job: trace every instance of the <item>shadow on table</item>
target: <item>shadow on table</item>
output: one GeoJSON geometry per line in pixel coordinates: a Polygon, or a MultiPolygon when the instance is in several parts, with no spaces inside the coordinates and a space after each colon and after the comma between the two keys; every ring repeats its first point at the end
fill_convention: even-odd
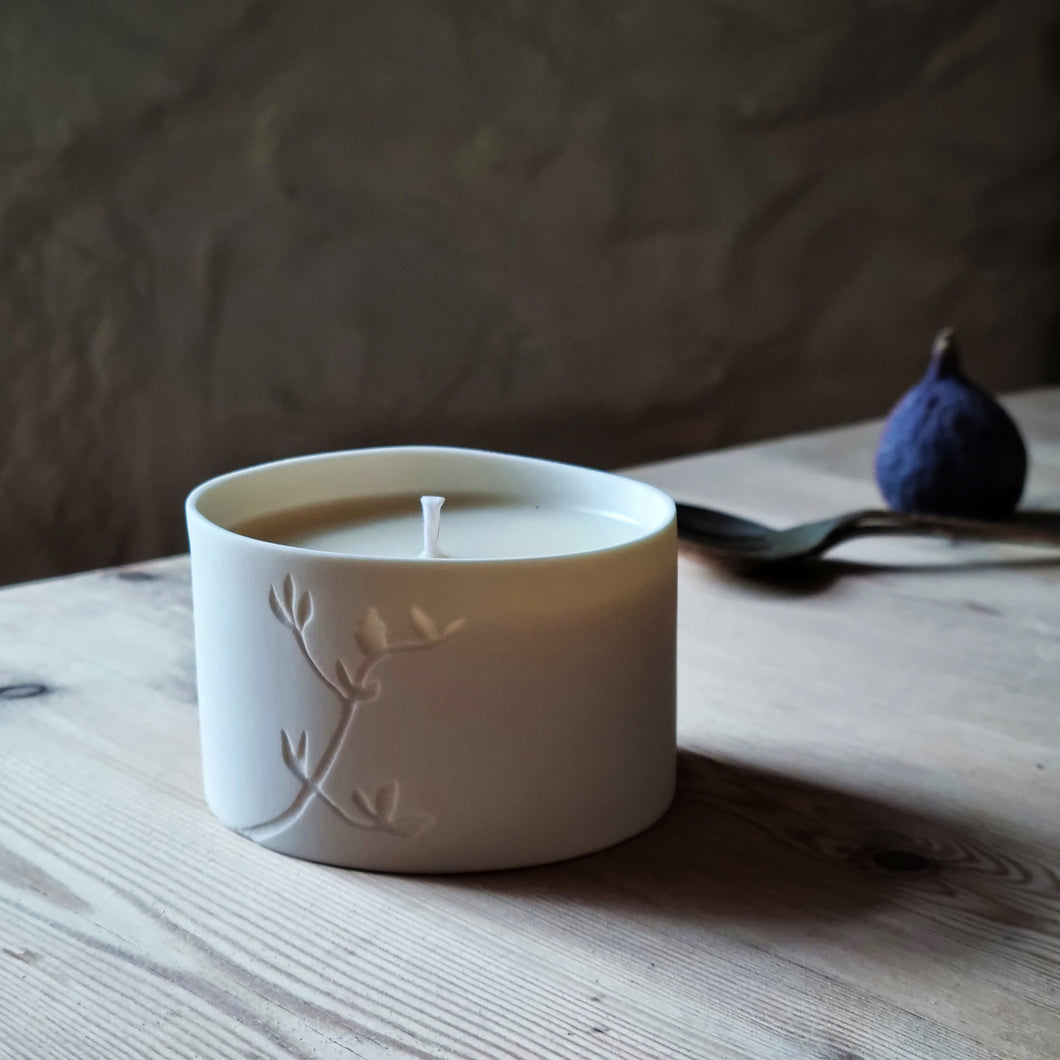
{"type": "Polygon", "coordinates": [[[534,869],[449,878],[447,885],[506,895],[625,910],[653,917],[697,923],[724,921],[832,921],[863,916],[876,907],[894,901],[917,907],[930,920],[947,908],[955,920],[984,916],[1000,930],[1054,924],[1060,904],[1060,891],[1047,866],[1033,864],[1007,850],[993,849],[960,824],[773,772],[681,752],[677,795],[669,813],[647,832],[599,854],[534,869]]]}
{"type": "Polygon", "coordinates": [[[879,563],[824,557],[810,560],[775,564],[742,564],[722,561],[691,543],[682,542],[682,552],[696,560],[711,577],[762,595],[782,597],[812,596],[826,592],[842,579],[865,575],[913,575],[951,576],[976,571],[1060,569],[1060,549],[1028,551],[1026,556],[994,559],[971,559],[961,562],[879,563]]]}

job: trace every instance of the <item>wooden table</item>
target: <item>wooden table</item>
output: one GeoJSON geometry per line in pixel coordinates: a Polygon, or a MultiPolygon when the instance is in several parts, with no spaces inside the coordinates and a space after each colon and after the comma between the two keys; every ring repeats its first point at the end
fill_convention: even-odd
{"type": "MultiPolygon", "coordinates": [[[[473,877],[405,878],[353,873],[280,857],[228,832],[207,813],[200,790],[187,560],[182,558],[6,589],[0,603],[0,1056],[21,1058],[235,1057],[680,1058],[952,1058],[1060,1056],[1060,573],[1056,555],[989,546],[883,540],[850,544],[840,558],[778,581],[741,581],[686,549],[680,564],[680,789],[672,812],[650,832],[602,854],[546,868],[473,877]]],[[[863,426],[661,464],[634,473],[686,497],[780,523],[875,502],[868,468],[877,427],[863,426]]],[[[1034,446],[1030,500],[1060,508],[1060,389],[1011,400],[1034,446]]]]}

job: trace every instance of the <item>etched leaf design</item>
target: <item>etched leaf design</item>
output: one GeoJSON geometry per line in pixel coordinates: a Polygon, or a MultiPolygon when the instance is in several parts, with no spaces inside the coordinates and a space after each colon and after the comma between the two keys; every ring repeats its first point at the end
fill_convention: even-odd
{"type": "MultiPolygon", "coordinates": [[[[353,635],[365,658],[353,676],[341,658],[334,663],[335,681],[328,679],[306,641],[304,628],[312,619],[316,608],[310,590],[299,592],[293,577],[289,572],[279,584],[270,585],[268,595],[269,608],[277,619],[294,633],[294,639],[315,674],[334,692],[345,698],[348,722],[357,703],[376,698],[382,691],[382,683],[367,676],[380,660],[396,652],[430,649],[465,626],[464,618],[457,618],[440,631],[437,622],[418,605],[410,605],[409,615],[421,639],[390,643],[387,626],[375,607],[369,608],[358,623],[353,635]]],[[[397,778],[380,786],[373,797],[356,788],[347,807],[340,806],[324,789],[341,746],[341,732],[333,733],[314,770],[309,770],[310,753],[307,730],[300,730],[296,746],[289,731],[281,728],[281,753],[285,767],[303,783],[300,792],[287,809],[276,818],[242,831],[251,836],[278,834],[297,822],[307,800],[322,799],[341,819],[358,828],[382,830],[398,836],[415,836],[432,826],[435,820],[431,814],[414,812],[398,816],[399,784],[397,778]]]]}
{"type": "Polygon", "coordinates": [[[270,586],[269,594],[268,598],[270,607],[277,619],[284,625],[290,625],[290,620],[279,601],[274,587],[270,586]]]}
{"type": "Polygon", "coordinates": [[[355,690],[355,685],[352,677],[343,661],[340,658],[336,663],[335,671],[338,682],[343,691],[347,696],[352,695],[355,690]]]}
{"type": "Polygon", "coordinates": [[[368,797],[364,792],[359,789],[355,789],[352,796],[352,800],[358,809],[373,821],[377,819],[377,814],[368,797]]]}
{"type": "Polygon", "coordinates": [[[298,602],[295,617],[298,628],[301,629],[307,624],[313,613],[313,608],[311,595],[307,589],[302,595],[298,602]]]}
{"type": "Polygon", "coordinates": [[[375,827],[377,822],[374,815],[367,815],[362,807],[355,806],[350,810],[343,810],[339,813],[346,821],[360,828],[371,829],[375,827]]]}
{"type": "Polygon", "coordinates": [[[290,736],[285,729],[281,729],[281,749],[283,760],[286,766],[293,771],[297,771],[297,757],[292,747],[290,736]]]}
{"type": "Polygon", "coordinates": [[[375,699],[381,694],[382,688],[382,683],[378,680],[371,680],[362,685],[354,687],[354,691],[361,702],[367,702],[375,699]]]}
{"type": "Polygon", "coordinates": [[[387,645],[387,629],[385,624],[376,609],[372,606],[362,618],[355,632],[355,638],[364,655],[377,655],[385,652],[387,645]]]}
{"type": "Polygon", "coordinates": [[[420,834],[434,823],[434,818],[431,814],[419,813],[413,813],[394,818],[388,822],[388,830],[398,835],[409,837],[420,834]]]}
{"type": "Polygon", "coordinates": [[[377,815],[387,821],[391,819],[397,806],[399,790],[397,780],[392,780],[379,787],[376,796],[376,809],[377,815]]]}
{"type": "Polygon", "coordinates": [[[434,641],[438,639],[439,633],[437,625],[433,619],[422,609],[416,605],[412,605],[410,609],[411,622],[426,641],[434,641]]]}

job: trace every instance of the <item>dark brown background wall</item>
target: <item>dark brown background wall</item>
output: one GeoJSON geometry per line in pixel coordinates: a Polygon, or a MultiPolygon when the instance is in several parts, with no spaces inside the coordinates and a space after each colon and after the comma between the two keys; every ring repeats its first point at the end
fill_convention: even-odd
{"type": "Polygon", "coordinates": [[[964,332],[970,369],[991,387],[1012,388],[1056,378],[1058,37],[1051,3],[954,0],[620,0],[616,2],[214,0],[177,4],[154,0],[7,0],[0,15],[0,486],[0,580],[28,578],[183,549],[181,498],[201,478],[251,462],[313,450],[418,440],[483,445],[613,465],[878,414],[920,373],[934,329],[951,321],[964,332]]]}

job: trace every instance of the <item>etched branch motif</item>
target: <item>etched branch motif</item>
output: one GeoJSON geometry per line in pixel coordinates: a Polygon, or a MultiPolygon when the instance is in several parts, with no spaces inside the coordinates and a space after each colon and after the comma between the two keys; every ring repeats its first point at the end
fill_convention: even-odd
{"type": "Polygon", "coordinates": [[[401,836],[414,836],[429,828],[435,819],[429,813],[399,812],[400,785],[396,778],[385,783],[372,795],[359,788],[353,791],[347,804],[333,797],[324,787],[339,757],[362,704],[377,699],[382,689],[380,681],[372,677],[375,670],[385,659],[398,654],[434,648],[463,628],[465,619],[457,619],[442,628],[420,607],[413,605],[408,615],[419,638],[405,641],[391,639],[388,628],[376,608],[369,608],[353,633],[362,657],[353,673],[341,658],[335,662],[331,677],[318,662],[308,646],[305,632],[315,614],[311,593],[307,590],[299,594],[291,574],[286,575],[279,590],[270,585],[268,603],[277,620],[292,632],[297,646],[314,674],[338,699],[340,706],[339,720],[313,768],[308,733],[303,730],[295,741],[286,729],[281,729],[281,754],[284,765],[300,782],[299,791],[288,807],[272,819],[240,830],[252,839],[269,839],[283,832],[297,822],[315,798],[321,801],[347,824],[362,829],[375,829],[401,836]]]}

